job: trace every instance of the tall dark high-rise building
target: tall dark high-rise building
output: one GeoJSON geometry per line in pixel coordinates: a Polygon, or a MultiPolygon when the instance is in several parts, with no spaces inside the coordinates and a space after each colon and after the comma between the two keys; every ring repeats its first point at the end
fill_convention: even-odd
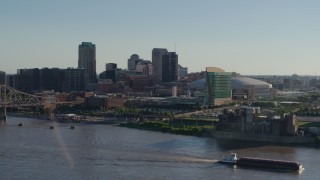
{"type": "Polygon", "coordinates": [[[106,63],[106,70],[116,70],[117,68],[117,64],[115,63],[106,63]]]}
{"type": "Polygon", "coordinates": [[[85,68],[89,78],[89,83],[95,83],[97,82],[96,65],[96,49],[95,44],[94,44],[90,42],[81,42],[83,43],[79,45],[79,52],[78,57],[79,55],[78,64],[78,68],[85,68]]]}
{"type": "Polygon", "coordinates": [[[2,71],[0,71],[0,84],[5,84],[6,82],[6,73],[2,71]]]}
{"type": "Polygon", "coordinates": [[[172,82],[178,80],[178,55],[174,52],[170,52],[163,55],[162,56],[162,82],[172,82]]]}
{"type": "Polygon", "coordinates": [[[17,89],[17,85],[18,83],[17,84],[18,79],[17,81],[18,77],[17,79],[18,75],[16,74],[10,74],[6,75],[6,84],[9,86],[17,89]]]}
{"type": "Polygon", "coordinates": [[[116,76],[117,64],[113,63],[107,63],[106,66],[106,79],[111,79],[113,82],[114,83],[116,82],[116,78],[115,78],[116,76]]]}
{"type": "Polygon", "coordinates": [[[153,69],[152,74],[153,78],[153,82],[156,83],[162,82],[162,55],[166,54],[168,52],[167,49],[159,48],[154,48],[152,51],[152,65],[153,69]]]}

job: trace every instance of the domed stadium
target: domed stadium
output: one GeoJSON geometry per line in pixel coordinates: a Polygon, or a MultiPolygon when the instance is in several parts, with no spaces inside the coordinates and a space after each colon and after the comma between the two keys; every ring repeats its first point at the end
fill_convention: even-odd
{"type": "Polygon", "coordinates": [[[255,79],[250,78],[246,77],[239,76],[235,77],[232,77],[232,79],[231,83],[232,89],[245,89],[249,88],[262,89],[268,89],[268,91],[271,87],[272,89],[272,85],[266,82],[255,79]]]}
{"type": "MultiPolygon", "coordinates": [[[[233,91],[234,92],[238,92],[247,90],[254,91],[255,97],[260,97],[267,98],[267,99],[271,98],[271,93],[272,85],[266,82],[247,77],[239,76],[235,76],[237,77],[231,77],[231,88],[233,91]]],[[[206,90],[206,79],[204,78],[202,79],[201,79],[191,82],[189,86],[192,89],[196,91],[201,91],[206,90]]]]}
{"type": "Polygon", "coordinates": [[[189,87],[192,89],[199,90],[199,91],[207,89],[206,88],[205,86],[206,82],[206,78],[202,78],[204,79],[201,79],[190,82],[189,87]]]}

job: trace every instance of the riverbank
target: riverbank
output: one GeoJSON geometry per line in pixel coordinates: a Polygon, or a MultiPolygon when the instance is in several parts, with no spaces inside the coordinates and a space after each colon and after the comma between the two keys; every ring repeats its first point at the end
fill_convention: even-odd
{"type": "MultiPolygon", "coordinates": [[[[151,121],[137,122],[127,118],[104,118],[88,117],[84,120],[80,120],[81,123],[96,124],[117,125],[116,126],[147,130],[176,134],[195,136],[208,137],[219,139],[234,140],[248,141],[259,142],[274,143],[289,144],[293,144],[320,145],[320,138],[311,137],[293,136],[279,136],[246,134],[235,132],[220,131],[216,131],[214,124],[207,125],[212,122],[200,121],[197,122],[189,120],[182,120],[160,121],[151,121]]],[[[43,120],[50,120],[49,115],[20,114],[16,113],[11,113],[7,116],[26,118],[31,118],[43,120]]]]}
{"type": "Polygon", "coordinates": [[[44,120],[50,120],[50,116],[49,115],[41,114],[32,114],[16,113],[7,113],[7,116],[15,117],[24,118],[30,118],[44,120]]]}
{"type": "Polygon", "coordinates": [[[316,141],[317,138],[313,137],[299,136],[281,136],[263,135],[247,134],[236,132],[216,131],[214,127],[202,126],[188,126],[176,127],[171,124],[167,122],[147,121],[149,122],[135,123],[120,123],[119,126],[123,127],[134,128],[144,130],[158,131],[160,132],[176,134],[196,136],[209,137],[217,139],[233,140],[238,141],[249,141],[254,142],[273,143],[286,144],[309,145],[316,145],[320,144],[320,139],[318,144],[316,141]]]}
{"type": "Polygon", "coordinates": [[[149,122],[137,123],[120,123],[119,126],[124,127],[140,129],[147,130],[158,131],[167,133],[178,134],[186,135],[199,136],[209,136],[209,133],[208,133],[212,128],[204,126],[186,126],[176,127],[169,123],[170,122],[165,122],[147,121],[149,122]]]}
{"type": "Polygon", "coordinates": [[[315,138],[313,137],[299,136],[279,136],[265,135],[261,135],[247,134],[235,132],[217,131],[211,131],[210,136],[219,139],[239,140],[246,141],[266,142],[271,143],[291,144],[315,144],[315,138]]]}

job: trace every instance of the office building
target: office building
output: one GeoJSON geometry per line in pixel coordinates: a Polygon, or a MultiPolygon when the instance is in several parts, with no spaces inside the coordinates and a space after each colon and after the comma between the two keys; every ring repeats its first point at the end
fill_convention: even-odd
{"type": "Polygon", "coordinates": [[[133,88],[131,89],[136,92],[143,91],[143,92],[148,90],[148,88],[152,85],[152,81],[151,80],[148,76],[144,75],[127,75],[126,77],[126,81],[128,84],[129,88],[133,88]]]}
{"type": "Polygon", "coordinates": [[[142,74],[143,75],[148,75],[146,76],[151,77],[152,75],[152,65],[151,61],[143,60],[141,62],[140,60],[136,66],[136,70],[135,71],[142,74]]]}
{"type": "Polygon", "coordinates": [[[152,59],[153,75],[153,82],[156,83],[162,82],[162,56],[167,53],[168,53],[167,49],[159,48],[154,48],[152,51],[152,59]]]}
{"type": "Polygon", "coordinates": [[[163,55],[162,56],[162,82],[173,82],[177,80],[178,80],[178,55],[174,52],[169,52],[163,55]]]}
{"type": "Polygon", "coordinates": [[[120,108],[124,107],[124,101],[123,97],[115,96],[108,96],[102,95],[98,95],[96,96],[86,97],[85,99],[85,103],[84,103],[86,108],[93,109],[105,109],[116,108],[120,108]]]}
{"type": "Polygon", "coordinates": [[[117,68],[117,64],[115,63],[106,63],[106,70],[116,70],[117,68]]]}
{"type": "Polygon", "coordinates": [[[18,85],[17,80],[17,74],[10,74],[6,75],[6,83],[7,85],[16,89],[17,89],[17,83],[18,85]]]}
{"type": "Polygon", "coordinates": [[[67,68],[69,69],[65,69],[63,75],[63,88],[64,92],[68,92],[77,91],[77,92],[81,91],[85,91],[87,88],[89,79],[87,73],[86,74],[86,69],[82,68],[67,68]]]}
{"type": "Polygon", "coordinates": [[[2,71],[0,71],[0,84],[6,84],[6,73],[2,71]]]}
{"type": "Polygon", "coordinates": [[[34,69],[18,69],[17,72],[17,87],[16,87],[18,90],[26,92],[39,91],[41,90],[40,81],[40,69],[36,68],[32,68],[34,69]]]}
{"type": "Polygon", "coordinates": [[[40,86],[41,90],[53,90],[56,92],[61,92],[62,90],[62,82],[63,74],[62,76],[63,71],[62,69],[56,68],[42,68],[40,71],[40,86]]]}
{"type": "Polygon", "coordinates": [[[231,74],[230,72],[226,72],[223,70],[219,68],[213,67],[207,67],[206,70],[207,76],[206,80],[208,92],[208,101],[209,105],[219,106],[220,105],[227,104],[232,102],[231,85],[231,74]]]}
{"type": "Polygon", "coordinates": [[[134,54],[132,55],[131,56],[129,60],[128,58],[128,70],[132,70],[130,71],[135,70],[136,70],[136,65],[137,65],[139,61],[141,61],[140,57],[138,56],[140,55],[134,54]]]}
{"type": "Polygon", "coordinates": [[[113,82],[114,84],[116,81],[116,76],[117,64],[113,63],[107,63],[106,66],[106,74],[105,72],[106,76],[106,79],[111,79],[113,82]]]}
{"type": "Polygon", "coordinates": [[[85,69],[87,74],[88,74],[89,79],[89,83],[97,83],[96,64],[96,49],[95,44],[94,44],[90,42],[81,42],[83,43],[79,45],[79,51],[78,58],[79,56],[78,63],[78,68],[83,68],[85,69]]]}
{"type": "Polygon", "coordinates": [[[125,79],[127,71],[122,69],[117,69],[115,72],[115,82],[125,81],[125,79]]]}

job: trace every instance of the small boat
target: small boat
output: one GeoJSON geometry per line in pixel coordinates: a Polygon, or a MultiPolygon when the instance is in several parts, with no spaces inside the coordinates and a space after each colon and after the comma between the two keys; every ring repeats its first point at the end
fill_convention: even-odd
{"type": "Polygon", "coordinates": [[[17,125],[19,126],[23,126],[23,124],[21,122],[17,125]]]}
{"type": "Polygon", "coordinates": [[[54,129],[54,126],[50,126],[50,129],[54,129]]]}
{"type": "Polygon", "coordinates": [[[75,126],[71,126],[70,129],[75,129],[75,126]]]}

